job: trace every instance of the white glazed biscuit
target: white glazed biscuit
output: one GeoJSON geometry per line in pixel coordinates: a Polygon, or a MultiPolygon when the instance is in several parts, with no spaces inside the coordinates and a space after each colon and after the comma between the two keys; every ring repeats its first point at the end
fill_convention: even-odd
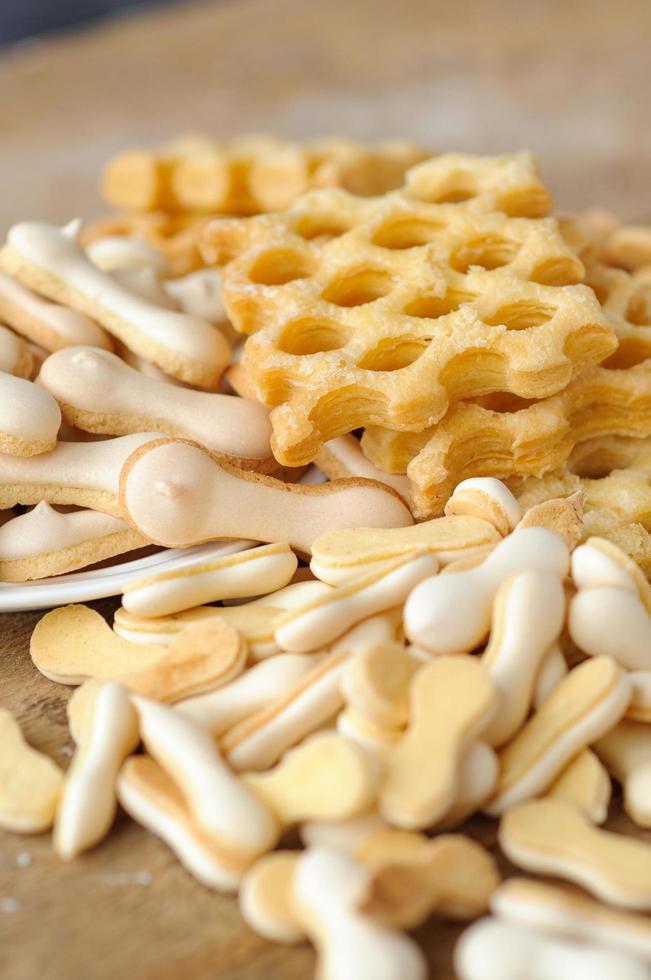
{"type": "Polygon", "coordinates": [[[569,553],[566,545],[559,537],[546,529],[533,527],[524,529],[505,538],[478,567],[426,580],[415,588],[407,600],[404,613],[405,627],[408,638],[435,654],[457,653],[470,651],[482,641],[489,630],[494,597],[503,581],[520,571],[534,570],[552,573],[561,579],[565,577],[569,566],[569,553]]]}
{"type": "Polygon", "coordinates": [[[0,527],[0,580],[19,582],[59,575],[148,545],[145,538],[119,518],[96,511],[84,510],[61,513],[55,510],[45,501],[41,501],[34,509],[14,518],[0,527]]]}
{"type": "Polygon", "coordinates": [[[28,457],[49,452],[56,446],[57,436],[61,422],[61,413],[55,400],[49,392],[28,380],[0,371],[0,453],[23,457],[28,457]]]}
{"type": "Polygon", "coordinates": [[[163,616],[195,607],[207,602],[233,598],[253,596],[275,591],[288,584],[297,568],[297,558],[287,545],[278,543],[258,547],[161,572],[128,584],[123,595],[123,606],[129,612],[145,616],[163,616]]]}
{"type": "Polygon", "coordinates": [[[92,319],[77,310],[45,300],[21,283],[0,271],[0,320],[30,341],[49,352],[55,351],[67,346],[85,344],[111,350],[113,345],[110,335],[92,319]]]}
{"type": "Polygon", "coordinates": [[[36,358],[29,345],[12,331],[6,327],[0,324],[0,371],[22,378],[29,379],[33,377],[36,358]]]}
{"type": "Polygon", "coordinates": [[[409,480],[405,475],[387,473],[375,466],[364,454],[358,439],[353,434],[347,434],[328,441],[321,449],[315,460],[316,465],[324,472],[329,479],[339,479],[347,477],[359,477],[374,480],[392,487],[409,503],[410,497],[410,487],[409,480]]]}
{"type": "Polygon", "coordinates": [[[41,367],[38,381],[56,397],[66,422],[88,431],[113,435],[152,431],[196,441],[212,451],[232,457],[234,462],[247,468],[263,470],[271,465],[270,426],[267,410],[261,404],[226,395],[191,390],[146,377],[110,352],[89,348],[68,348],[50,356],[41,367]]]}
{"type": "Polygon", "coordinates": [[[462,515],[479,517],[493,524],[500,535],[505,536],[515,529],[522,516],[520,506],[510,490],[498,479],[487,477],[479,477],[465,480],[458,484],[445,506],[445,515],[462,515]]]}
{"type": "Polygon", "coordinates": [[[78,225],[75,221],[63,228],[38,222],[25,222],[10,229],[6,245],[0,253],[0,267],[23,284],[48,297],[92,317],[103,327],[140,355],[154,362],[167,373],[201,387],[214,389],[229,359],[229,345],[216,328],[201,319],[161,308],[145,300],[121,286],[115,279],[92,264],[77,241],[78,225]]]}
{"type": "Polygon", "coordinates": [[[242,538],[266,542],[282,541],[304,553],[310,553],[313,541],[328,529],[356,526],[383,527],[402,527],[413,523],[409,510],[399,497],[388,488],[368,481],[350,480],[315,486],[286,484],[267,476],[249,473],[219,462],[197,447],[180,441],[159,440],[146,452],[134,452],[123,469],[121,479],[121,504],[125,517],[152,541],[167,546],[184,546],[220,538],[242,538]]]}

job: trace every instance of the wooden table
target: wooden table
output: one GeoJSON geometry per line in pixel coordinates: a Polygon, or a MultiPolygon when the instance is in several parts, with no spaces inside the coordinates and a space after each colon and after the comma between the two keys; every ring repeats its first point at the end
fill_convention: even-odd
{"type": "MultiPolygon", "coordinates": [[[[30,217],[61,220],[100,213],[95,177],[104,159],[122,147],[153,142],[184,131],[207,131],[225,136],[244,131],[271,131],[295,137],[342,133],[370,139],[397,136],[413,137],[437,148],[497,152],[527,147],[535,151],[561,208],[582,208],[598,202],[627,219],[651,219],[648,39],[651,31],[651,7],[646,0],[621,0],[616,6],[576,0],[572,3],[464,0],[449,4],[428,0],[244,0],[236,3],[187,5],[100,26],[95,30],[19,48],[0,59],[0,224],[30,217]]],[[[48,837],[0,836],[0,976],[5,980],[182,980],[297,980],[311,975],[314,959],[308,947],[286,948],[265,943],[242,925],[235,901],[206,891],[189,878],[164,846],[122,817],[108,842],[80,860],[64,865],[52,854],[48,837]]],[[[69,690],[47,681],[32,668],[27,641],[40,613],[0,617],[0,703],[16,712],[31,742],[65,765],[70,749],[64,712],[69,690]]],[[[433,922],[420,932],[435,978],[449,979],[454,926],[433,922]]],[[[495,845],[496,823],[476,820],[470,831],[491,847],[495,845]]],[[[611,824],[623,828],[627,821],[616,812],[611,824]]],[[[108,616],[116,603],[95,604],[108,616]]]]}

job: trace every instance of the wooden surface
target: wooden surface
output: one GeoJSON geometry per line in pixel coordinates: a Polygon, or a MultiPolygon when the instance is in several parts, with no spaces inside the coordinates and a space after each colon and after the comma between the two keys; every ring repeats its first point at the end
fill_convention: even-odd
{"type": "MultiPolygon", "coordinates": [[[[645,0],[545,2],[458,0],[452,4],[424,0],[243,0],[232,3],[186,6],[106,25],[90,32],[22,47],[0,59],[0,226],[25,217],[65,220],[77,214],[90,217],[102,210],[96,194],[96,172],[109,154],[123,147],[163,139],[181,131],[207,131],[223,136],[251,130],[302,136],[342,133],[364,138],[411,137],[438,148],[498,152],[527,147],[536,151],[561,208],[601,204],[628,219],[651,219],[648,39],[651,31],[651,5],[645,0]]],[[[242,925],[235,901],[206,891],[189,878],[164,846],[122,817],[108,842],[79,861],[63,865],[52,855],[48,837],[0,836],[0,975],[3,980],[204,980],[298,980],[311,975],[313,957],[307,946],[291,949],[264,943],[242,925]]],[[[40,613],[0,616],[0,703],[15,710],[31,742],[64,764],[70,747],[64,718],[69,690],[45,680],[33,669],[28,653],[28,637],[40,613]]],[[[435,978],[449,979],[454,926],[433,922],[420,932],[435,978]]],[[[496,823],[477,820],[471,832],[494,847],[496,823]]],[[[96,604],[108,615],[115,603],[96,604]]]]}

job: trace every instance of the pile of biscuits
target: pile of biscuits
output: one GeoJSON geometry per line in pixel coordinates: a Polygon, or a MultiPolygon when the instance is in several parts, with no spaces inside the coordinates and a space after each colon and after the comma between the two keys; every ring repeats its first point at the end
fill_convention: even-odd
{"type": "Polygon", "coordinates": [[[634,826],[651,828],[651,304],[651,229],[619,227],[606,213],[550,217],[551,200],[528,153],[489,158],[427,152],[405,143],[367,147],[341,140],[298,145],[258,136],[226,144],[197,138],[117,158],[105,170],[105,195],[125,213],[87,228],[24,222],[11,228],[0,257],[0,547],[0,580],[20,582],[58,575],[145,548],[193,547],[183,562],[126,584],[112,624],[86,605],[55,608],[39,620],[29,644],[34,667],[53,683],[75,687],[67,707],[74,754],[67,773],[27,744],[13,715],[0,710],[0,826],[17,833],[53,832],[54,851],[67,861],[102,843],[119,807],[164,842],[203,887],[238,894],[243,920],[270,941],[315,945],[320,980],[422,980],[429,968],[412,931],[434,916],[470,922],[453,953],[459,980],[520,980],[534,969],[537,980],[651,978],[651,847],[643,838],[603,829],[615,784],[634,826]],[[503,876],[494,856],[474,838],[474,814],[496,819],[499,849],[514,867],[564,884],[503,876]]]}

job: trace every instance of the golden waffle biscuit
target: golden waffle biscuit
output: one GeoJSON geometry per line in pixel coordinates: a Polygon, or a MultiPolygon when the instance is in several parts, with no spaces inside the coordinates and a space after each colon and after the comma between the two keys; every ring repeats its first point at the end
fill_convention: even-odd
{"type": "Polygon", "coordinates": [[[202,137],[184,137],[152,150],[132,150],[120,154],[109,161],[102,178],[103,197],[111,204],[133,211],[204,212],[208,211],[243,214],[282,209],[311,187],[342,186],[357,194],[380,194],[400,185],[406,169],[429,155],[423,148],[406,141],[397,141],[368,146],[349,139],[336,138],[300,144],[268,136],[244,136],[226,142],[202,137]]]}
{"type": "MultiPolygon", "coordinates": [[[[239,331],[253,334],[246,343],[244,362],[260,399],[272,408],[274,454],[285,465],[299,465],[314,458],[324,441],[367,424],[409,432],[423,430],[443,417],[451,400],[503,390],[528,398],[549,396],[563,388],[575,374],[613,352],[615,340],[592,293],[583,286],[567,286],[583,276],[583,267],[564,242],[554,221],[507,217],[494,210],[498,197],[487,161],[466,157],[467,169],[474,172],[478,195],[465,203],[431,204],[397,192],[375,202],[360,201],[338,191],[312,192],[289,215],[265,216],[246,222],[213,223],[206,235],[218,253],[232,254],[239,240],[244,250],[223,271],[223,296],[230,319],[239,331]],[[324,241],[308,226],[300,233],[301,209],[327,211],[328,205],[354,226],[324,241]]],[[[492,164],[498,172],[520,167],[527,188],[532,177],[522,158],[498,158],[492,164]]],[[[430,167],[442,172],[447,158],[441,157],[417,168],[425,178],[430,167]]],[[[540,202],[534,198],[533,212],[539,214],[540,202]]]]}
{"type": "Polygon", "coordinates": [[[143,214],[120,214],[108,217],[86,226],[81,230],[80,239],[85,246],[96,240],[108,236],[132,236],[143,239],[161,252],[167,258],[169,275],[173,277],[183,276],[203,267],[204,262],[197,248],[201,233],[210,219],[210,215],[172,215],[159,210],[143,214]]]}

